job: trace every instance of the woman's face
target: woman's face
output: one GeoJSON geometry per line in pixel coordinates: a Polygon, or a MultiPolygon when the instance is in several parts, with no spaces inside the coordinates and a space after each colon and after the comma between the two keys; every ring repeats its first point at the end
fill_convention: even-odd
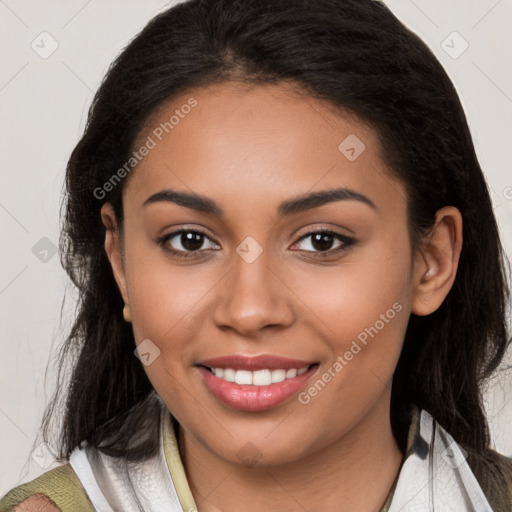
{"type": "Polygon", "coordinates": [[[124,217],[124,264],[116,269],[116,279],[130,308],[136,342],[140,346],[145,370],[153,385],[188,437],[216,456],[234,463],[280,464],[308,456],[339,442],[382,427],[382,421],[389,421],[390,388],[419,279],[408,236],[405,189],[384,165],[375,132],[360,121],[333,111],[327,104],[307,96],[299,97],[284,85],[244,87],[233,83],[224,83],[194,90],[173,99],[150,118],[136,146],[141,161],[131,173],[123,191],[124,217]]]}

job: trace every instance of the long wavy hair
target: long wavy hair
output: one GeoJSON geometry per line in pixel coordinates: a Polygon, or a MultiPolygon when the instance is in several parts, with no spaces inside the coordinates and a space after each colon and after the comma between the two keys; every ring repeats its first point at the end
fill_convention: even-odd
{"type": "Polygon", "coordinates": [[[446,205],[457,206],[463,217],[463,247],[454,286],[438,310],[426,317],[411,315],[392,387],[391,420],[394,435],[401,449],[405,446],[412,403],[430,412],[468,453],[468,461],[486,493],[505,496],[505,470],[499,455],[490,448],[490,436],[482,399],[482,388],[497,368],[506,351],[509,296],[507,269],[487,186],[474,149],[463,108],[448,76],[426,44],[405,27],[381,1],[367,0],[187,0],[154,17],[112,63],[91,104],[84,133],[71,155],[67,166],[60,246],[61,262],[78,292],[77,316],[59,355],[59,388],[45,412],[42,427],[46,442],[58,408],[63,410],[57,443],[60,458],[68,458],[72,450],[86,441],[111,456],[138,461],[158,450],[158,421],[162,406],[139,360],[133,354],[135,344],[132,327],[122,319],[123,302],[104,249],[105,230],[99,214],[103,202],[111,202],[122,227],[122,182],[99,200],[95,194],[129,158],[146,119],[162,103],[191,88],[226,81],[242,81],[249,84],[294,83],[308,96],[323,100],[369,123],[377,131],[387,161],[406,188],[411,245],[415,250],[434,223],[436,211],[446,205]]]}

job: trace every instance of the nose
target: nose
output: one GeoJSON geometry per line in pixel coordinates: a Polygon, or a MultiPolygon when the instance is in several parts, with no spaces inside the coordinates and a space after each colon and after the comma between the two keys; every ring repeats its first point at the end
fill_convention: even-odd
{"type": "Polygon", "coordinates": [[[293,295],[279,276],[279,270],[271,267],[264,251],[256,260],[249,263],[235,253],[232,267],[220,284],[213,316],[215,325],[224,330],[233,330],[245,337],[256,337],[261,332],[271,328],[277,329],[289,327],[294,322],[295,316],[292,304],[293,295]]]}

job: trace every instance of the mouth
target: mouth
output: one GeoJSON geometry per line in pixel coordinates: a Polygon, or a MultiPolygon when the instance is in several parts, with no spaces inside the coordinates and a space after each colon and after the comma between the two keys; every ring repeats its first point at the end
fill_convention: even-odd
{"type": "Polygon", "coordinates": [[[196,365],[201,377],[209,392],[223,403],[232,408],[248,411],[259,411],[271,408],[281,404],[289,399],[299,391],[320,365],[316,362],[299,360],[268,355],[249,357],[237,355],[206,360],[196,365]]]}

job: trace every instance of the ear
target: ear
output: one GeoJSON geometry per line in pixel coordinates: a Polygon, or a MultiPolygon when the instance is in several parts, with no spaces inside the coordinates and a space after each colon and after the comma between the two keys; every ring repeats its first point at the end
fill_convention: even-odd
{"type": "Polygon", "coordinates": [[[101,209],[101,219],[106,229],[105,242],[105,249],[112,268],[113,274],[125,304],[129,305],[128,292],[127,294],[126,279],[122,251],[120,233],[113,206],[109,203],[104,203],[101,209]]]}
{"type": "Polygon", "coordinates": [[[462,247],[462,217],[458,209],[452,206],[448,206],[439,210],[436,214],[435,224],[429,234],[423,242],[415,258],[414,278],[415,286],[411,312],[420,316],[428,315],[438,309],[448,294],[454,282],[462,247]]]}

